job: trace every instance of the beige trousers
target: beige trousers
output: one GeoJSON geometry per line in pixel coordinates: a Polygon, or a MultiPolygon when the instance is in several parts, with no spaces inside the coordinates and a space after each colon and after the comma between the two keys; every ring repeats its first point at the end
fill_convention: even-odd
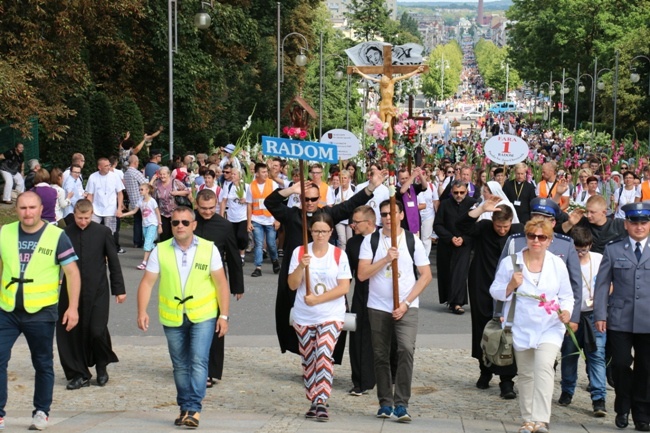
{"type": "Polygon", "coordinates": [[[552,398],[554,389],[554,378],[555,372],[553,368],[560,347],[550,343],[543,343],[536,349],[530,349],[522,351],[514,351],[518,370],[518,377],[517,384],[519,392],[519,400],[521,415],[525,422],[550,422],[552,398]]]}

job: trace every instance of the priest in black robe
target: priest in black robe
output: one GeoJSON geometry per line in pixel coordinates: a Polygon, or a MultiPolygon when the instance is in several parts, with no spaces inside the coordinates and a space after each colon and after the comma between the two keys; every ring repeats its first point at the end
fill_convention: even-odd
{"type": "MultiPolygon", "coordinates": [[[[231,222],[216,213],[217,198],[214,192],[206,188],[197,194],[195,216],[197,224],[194,234],[202,238],[213,242],[222,256],[222,260],[227,270],[227,275],[231,294],[238,300],[244,296],[244,284],[243,269],[233,225],[231,222]]],[[[208,363],[208,387],[212,387],[216,380],[222,380],[225,354],[225,337],[215,333],[211,345],[208,363]]]]}
{"type": "Polygon", "coordinates": [[[456,224],[457,229],[463,234],[472,238],[474,254],[469,270],[468,280],[469,296],[471,308],[472,330],[472,347],[471,356],[479,361],[480,376],[476,386],[480,389],[486,389],[493,375],[497,373],[500,377],[501,397],[508,399],[515,397],[513,379],[516,374],[516,367],[486,367],[483,362],[480,344],[484,328],[494,315],[494,301],[489,291],[491,285],[494,279],[499,262],[500,256],[509,236],[516,233],[523,233],[524,229],[523,224],[512,224],[513,214],[512,210],[508,205],[494,206],[502,199],[495,196],[460,218],[456,224]],[[488,219],[477,220],[485,212],[493,212],[492,220],[488,219]]]}
{"type": "MultiPolygon", "coordinates": [[[[70,240],[79,259],[78,263],[81,276],[81,292],[79,302],[79,325],[69,332],[58,321],[56,335],[60,361],[68,381],[67,389],[72,390],[87,386],[92,375],[88,368],[95,365],[97,373],[97,385],[104,386],[108,380],[107,365],[119,361],[113,350],[108,328],[110,297],[115,295],[117,303],[123,303],[126,299],[125,285],[115,242],[111,230],[107,227],[91,221],[93,209],[90,200],[82,199],[76,203],[74,211],[74,223],[64,229],[70,240]],[[110,287],[107,273],[107,266],[110,273],[110,287]]],[[[60,316],[67,310],[69,301],[66,290],[61,292],[58,307],[60,316]]]]}
{"type": "MultiPolygon", "coordinates": [[[[289,265],[293,251],[303,243],[302,230],[302,210],[297,207],[288,207],[285,203],[285,199],[293,194],[300,194],[300,184],[299,182],[290,187],[276,190],[265,199],[264,204],[267,209],[285,228],[285,239],[283,247],[285,253],[279,275],[276,302],[276,329],[282,353],[288,351],[298,354],[298,341],[295,330],[289,324],[290,311],[293,306],[296,292],[289,289],[287,281],[289,265]]],[[[320,195],[320,190],[307,180],[305,187],[305,207],[308,221],[315,214],[322,212],[328,213],[333,219],[335,224],[350,217],[356,208],[371,201],[374,189],[384,181],[384,174],[376,169],[371,175],[369,185],[365,188],[357,191],[352,198],[334,206],[318,208],[318,199],[320,195]]],[[[346,333],[342,333],[339,339],[333,355],[335,363],[340,364],[345,348],[346,333]]],[[[311,243],[311,237],[309,233],[309,240],[311,243]]]]}

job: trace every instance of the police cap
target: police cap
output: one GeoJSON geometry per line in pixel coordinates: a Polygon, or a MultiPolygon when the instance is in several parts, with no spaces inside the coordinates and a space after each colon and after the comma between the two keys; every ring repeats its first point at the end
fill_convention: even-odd
{"type": "Polygon", "coordinates": [[[624,213],[627,220],[637,222],[641,222],[650,221],[650,203],[646,202],[639,202],[637,203],[629,203],[625,205],[621,208],[624,213]]]}
{"type": "Polygon", "coordinates": [[[531,214],[537,214],[542,215],[548,217],[552,217],[557,219],[560,215],[561,211],[557,203],[555,203],[552,199],[544,198],[536,198],[531,201],[531,214]]]}

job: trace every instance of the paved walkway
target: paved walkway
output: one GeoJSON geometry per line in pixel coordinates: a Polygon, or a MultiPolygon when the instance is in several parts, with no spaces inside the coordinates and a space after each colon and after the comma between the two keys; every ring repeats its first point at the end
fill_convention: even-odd
{"type": "MultiPolygon", "coordinates": [[[[280,354],[273,336],[241,337],[227,337],[226,362],[223,381],[207,391],[200,429],[211,432],[407,432],[515,432],[519,424],[519,411],[517,400],[500,400],[497,379],[493,380],[490,389],[482,391],[474,387],[478,371],[476,361],[469,356],[469,335],[458,335],[452,340],[445,336],[424,335],[419,337],[410,410],[414,421],[409,425],[400,424],[393,420],[380,420],[373,417],[378,407],[374,393],[358,397],[348,396],[345,391],[351,387],[348,359],[335,368],[335,381],[330,402],[330,423],[321,423],[305,419],[303,415],[308,406],[303,390],[299,357],[292,354],[280,354]]],[[[66,381],[56,359],[55,389],[49,431],[71,432],[162,432],[179,430],[171,424],[178,412],[170,362],[163,337],[116,337],[113,346],[121,362],[109,366],[110,382],[102,388],[95,385],[75,391],[65,390],[66,381]]],[[[33,373],[27,347],[22,338],[15,346],[9,366],[9,400],[6,420],[8,432],[24,430],[30,425],[33,373]]],[[[585,380],[582,376],[572,405],[566,408],[553,404],[552,431],[565,433],[614,431],[613,418],[613,391],[608,402],[609,417],[598,419],[591,417],[591,406],[585,380]]],[[[554,400],[560,395],[556,385],[554,400]]]]}

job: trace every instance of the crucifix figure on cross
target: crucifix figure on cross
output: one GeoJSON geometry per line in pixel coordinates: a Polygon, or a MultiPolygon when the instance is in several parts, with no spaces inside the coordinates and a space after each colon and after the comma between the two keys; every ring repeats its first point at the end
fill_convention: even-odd
{"type": "Polygon", "coordinates": [[[347,69],[347,74],[356,73],[369,80],[380,83],[380,94],[381,98],[379,106],[379,116],[382,121],[388,125],[388,150],[391,154],[393,150],[393,142],[392,137],[393,127],[392,122],[395,115],[395,108],[393,104],[394,90],[394,86],[396,82],[410,78],[418,73],[427,72],[429,68],[425,65],[392,65],[392,45],[384,45],[383,50],[383,66],[352,66],[347,69]],[[382,74],[381,78],[376,78],[367,74],[382,74]],[[393,78],[393,73],[404,74],[393,78]]]}

